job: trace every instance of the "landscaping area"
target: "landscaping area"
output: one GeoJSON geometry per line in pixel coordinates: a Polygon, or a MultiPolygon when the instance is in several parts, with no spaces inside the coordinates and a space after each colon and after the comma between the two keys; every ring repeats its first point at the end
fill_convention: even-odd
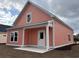
{"type": "Polygon", "coordinates": [[[19,50],[14,49],[14,47],[4,45],[0,45],[0,58],[75,58],[79,57],[79,45],[73,45],[61,48],[50,51],[42,54],[31,52],[19,50]]]}

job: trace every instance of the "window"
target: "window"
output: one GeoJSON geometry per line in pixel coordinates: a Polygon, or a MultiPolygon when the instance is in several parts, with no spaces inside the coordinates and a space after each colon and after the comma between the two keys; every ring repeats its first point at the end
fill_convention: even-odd
{"type": "Polygon", "coordinates": [[[11,33],[11,41],[15,41],[13,42],[17,41],[18,37],[18,32],[15,32],[11,33]]]}
{"type": "Polygon", "coordinates": [[[27,16],[27,20],[26,18],[28,24],[29,23],[30,23],[32,19],[32,13],[28,13],[27,16]]]}
{"type": "Polygon", "coordinates": [[[42,32],[40,32],[40,39],[43,39],[44,37],[44,33],[42,32]]]}
{"type": "Polygon", "coordinates": [[[14,37],[13,33],[11,33],[11,41],[13,41],[13,37],[14,37]]]}
{"type": "Polygon", "coordinates": [[[15,36],[14,41],[17,41],[17,32],[15,32],[15,36]]]}
{"type": "Polygon", "coordinates": [[[71,37],[72,36],[68,35],[68,40],[71,41],[71,37]]]}

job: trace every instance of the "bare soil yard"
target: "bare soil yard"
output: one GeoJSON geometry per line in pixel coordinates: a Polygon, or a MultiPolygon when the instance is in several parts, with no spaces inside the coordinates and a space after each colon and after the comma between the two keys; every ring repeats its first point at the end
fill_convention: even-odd
{"type": "Polygon", "coordinates": [[[18,50],[13,49],[14,47],[4,45],[0,45],[0,58],[78,58],[79,56],[79,45],[73,45],[66,47],[62,47],[64,48],[57,49],[47,52],[43,54],[42,54],[31,52],[18,50]],[[70,47],[71,47],[71,48],[70,49],[70,47]]]}

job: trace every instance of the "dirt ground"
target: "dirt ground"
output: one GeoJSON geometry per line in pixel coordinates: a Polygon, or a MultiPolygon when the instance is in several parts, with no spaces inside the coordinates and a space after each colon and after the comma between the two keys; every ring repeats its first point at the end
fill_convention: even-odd
{"type": "Polygon", "coordinates": [[[61,48],[50,51],[43,54],[42,54],[31,52],[18,50],[13,49],[14,47],[4,45],[0,45],[0,58],[78,58],[79,56],[79,45],[73,45],[66,47],[61,48]],[[70,47],[71,47],[71,48],[70,49],[70,47]]]}

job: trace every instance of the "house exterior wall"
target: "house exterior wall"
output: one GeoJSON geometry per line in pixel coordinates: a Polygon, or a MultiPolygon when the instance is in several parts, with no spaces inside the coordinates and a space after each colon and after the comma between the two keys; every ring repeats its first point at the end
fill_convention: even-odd
{"type": "Polygon", "coordinates": [[[53,47],[53,28],[49,28],[49,45],[53,47]]]}
{"type": "MultiPolygon", "coordinates": [[[[29,4],[25,7],[27,8],[24,8],[24,10],[20,16],[17,20],[13,27],[18,26],[16,27],[21,26],[23,26],[27,24],[26,21],[26,16],[30,11],[32,14],[32,22],[30,23],[37,23],[45,21],[51,20],[52,18],[44,12],[40,10],[40,9],[35,6],[31,4],[29,4]]],[[[8,36],[7,43],[9,44],[13,44],[18,45],[16,44],[21,45],[22,43],[22,32],[23,34],[22,29],[15,29],[13,30],[8,30],[8,36]],[[10,33],[14,31],[18,31],[18,35],[19,33],[18,38],[18,42],[11,42],[10,39],[11,41],[10,37],[10,33]],[[20,35],[20,33],[21,33],[21,34],[20,35]]],[[[32,40],[34,42],[28,42],[32,44],[37,44],[36,38],[38,37],[36,36],[37,37],[31,36],[36,39],[34,41],[32,40]]],[[[35,30],[33,30],[29,29],[29,30],[31,33],[32,34],[33,34],[32,31],[36,33],[35,30]]],[[[27,34],[24,35],[29,36],[27,34]]],[[[38,31],[37,28],[36,30],[38,31]]],[[[26,31],[25,32],[26,34],[26,31]]],[[[31,38],[31,37],[30,36],[30,38],[31,38]]],[[[27,42],[27,41],[26,40],[26,42],[27,42]]],[[[26,44],[26,43],[25,42],[25,44],[26,44]]]]}
{"type": "Polygon", "coordinates": [[[25,7],[27,8],[24,8],[24,10],[21,15],[17,20],[15,24],[13,24],[17,26],[26,25],[26,16],[30,11],[32,14],[32,23],[35,23],[44,21],[51,20],[51,17],[44,12],[43,12],[38,8],[35,6],[31,4],[29,4],[25,7]]]}
{"type": "Polygon", "coordinates": [[[0,43],[7,43],[7,32],[0,32],[0,43]]]}
{"type": "MultiPolygon", "coordinates": [[[[45,35],[46,37],[46,27],[40,27],[42,28],[38,28],[26,29],[24,32],[24,45],[38,45],[38,31],[43,30],[45,30],[45,35]]],[[[23,32],[23,29],[16,29],[12,30],[9,30],[7,34],[8,35],[7,40],[7,44],[18,45],[22,45],[23,32]],[[11,38],[10,35],[13,31],[14,32],[17,31],[18,33],[18,41],[16,42],[11,42],[11,38]]],[[[49,36],[50,34],[49,39],[49,45],[52,46],[53,45],[52,38],[52,28],[49,28],[49,36]]],[[[46,42],[46,38],[45,37],[45,42],[46,42]]],[[[46,45],[46,43],[44,44],[46,45]]]]}
{"type": "Polygon", "coordinates": [[[54,21],[54,38],[55,46],[65,45],[66,44],[73,43],[73,31],[69,29],[63,25],[59,22],[58,21],[54,21]],[[71,37],[71,41],[68,40],[68,33],[71,37]]]}
{"type": "Polygon", "coordinates": [[[8,31],[7,36],[8,34],[7,39],[7,44],[20,45],[22,45],[22,41],[23,33],[23,29],[22,28],[20,29],[8,30],[7,33],[8,31]],[[18,38],[17,42],[12,42],[11,39],[11,33],[17,31],[18,33],[18,38]]]}
{"type": "MultiPolygon", "coordinates": [[[[54,27],[53,28],[49,28],[49,45],[52,46],[53,46],[53,40],[54,42],[56,47],[57,46],[62,45],[70,43],[73,43],[73,31],[69,29],[59,22],[54,20],[54,27]],[[72,35],[71,36],[71,41],[68,40],[68,34],[72,35]],[[54,28],[54,40],[53,38],[53,33],[52,35],[53,31],[52,33],[53,30],[54,28]]],[[[15,24],[14,23],[14,27],[17,26],[17,27],[20,26],[27,25],[26,20],[26,16],[30,11],[32,14],[32,22],[30,23],[37,23],[50,20],[53,19],[48,15],[35,6],[31,4],[28,4],[26,8],[24,8],[24,10],[21,15],[17,20],[15,24]]],[[[36,28],[28,29],[26,28],[25,32],[24,30],[24,44],[27,45],[37,45],[38,43],[38,31],[41,30],[45,30],[46,32],[46,27],[42,27],[40,28],[36,28]]],[[[21,27],[20,29],[8,30],[8,33],[7,44],[22,45],[23,31],[23,30],[21,27]],[[11,42],[10,39],[11,41],[10,37],[10,33],[15,31],[18,31],[18,42],[11,42]]],[[[46,41],[46,38],[45,39],[46,41]]]]}
{"type": "Polygon", "coordinates": [[[45,27],[41,27],[43,28],[39,28],[27,29],[25,31],[25,45],[38,45],[38,31],[43,30],[45,30],[45,27]]]}
{"type": "MultiPolygon", "coordinates": [[[[25,32],[25,42],[24,40],[25,44],[26,45],[38,45],[38,31],[43,30],[45,30],[45,38],[46,36],[46,27],[40,27],[42,28],[38,28],[26,29],[25,32]]],[[[50,34],[49,39],[49,45],[52,46],[53,46],[52,31],[52,28],[49,28],[49,36],[50,34]]],[[[44,43],[45,41],[45,46],[46,44],[46,37],[44,43]]]]}

